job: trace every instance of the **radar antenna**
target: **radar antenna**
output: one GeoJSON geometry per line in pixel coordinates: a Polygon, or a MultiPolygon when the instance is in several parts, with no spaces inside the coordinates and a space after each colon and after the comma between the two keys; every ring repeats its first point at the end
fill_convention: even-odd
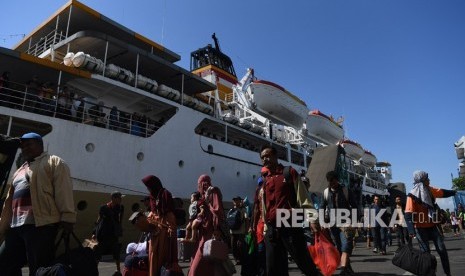
{"type": "Polygon", "coordinates": [[[219,47],[219,42],[216,36],[216,33],[213,33],[212,35],[212,39],[213,39],[215,44],[215,48],[220,52],[221,52],[220,45],[219,47]]]}

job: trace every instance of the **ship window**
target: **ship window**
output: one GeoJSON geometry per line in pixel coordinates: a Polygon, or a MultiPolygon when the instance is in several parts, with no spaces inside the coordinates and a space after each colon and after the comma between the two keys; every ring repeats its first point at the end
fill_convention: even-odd
{"type": "Polygon", "coordinates": [[[137,155],[137,160],[142,161],[144,158],[144,154],[141,152],[140,151],[137,155]]]}
{"type": "Polygon", "coordinates": [[[209,143],[207,151],[210,153],[213,153],[213,146],[210,144],[209,143]]]}
{"type": "Polygon", "coordinates": [[[136,212],[140,210],[140,206],[139,203],[134,203],[131,208],[132,212],[136,212]]]}
{"type": "Polygon", "coordinates": [[[254,175],[252,177],[254,181],[256,179],[256,175],[254,175]]]}
{"type": "Polygon", "coordinates": [[[211,169],[210,170],[212,174],[215,172],[215,167],[211,167],[211,169]]]}
{"type": "Polygon", "coordinates": [[[86,144],[85,148],[87,152],[93,152],[95,149],[95,145],[93,143],[90,143],[86,144]]]}
{"type": "Polygon", "coordinates": [[[238,177],[240,176],[240,172],[238,170],[236,173],[237,178],[238,177]]]}
{"type": "Polygon", "coordinates": [[[184,165],[184,162],[185,161],[181,160],[178,162],[178,165],[181,169],[184,165]]]}
{"type": "Polygon", "coordinates": [[[80,211],[82,211],[86,209],[87,207],[87,202],[85,201],[79,201],[77,205],[77,209],[80,211]]]}

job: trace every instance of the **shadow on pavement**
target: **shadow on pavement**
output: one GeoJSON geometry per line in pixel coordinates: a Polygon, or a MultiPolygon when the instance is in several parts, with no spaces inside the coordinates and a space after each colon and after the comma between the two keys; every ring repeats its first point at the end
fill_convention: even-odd
{"type": "Polygon", "coordinates": [[[387,276],[398,276],[398,274],[393,274],[387,273],[389,274],[384,273],[368,272],[363,272],[363,274],[361,273],[356,273],[356,275],[371,276],[376,276],[380,275],[387,276]]]}

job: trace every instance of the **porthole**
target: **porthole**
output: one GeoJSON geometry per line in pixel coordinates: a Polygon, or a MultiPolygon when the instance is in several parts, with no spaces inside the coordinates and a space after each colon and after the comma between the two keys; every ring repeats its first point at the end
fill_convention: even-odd
{"type": "Polygon", "coordinates": [[[178,162],[178,165],[181,169],[184,165],[184,162],[185,161],[181,160],[178,162]]]}
{"type": "Polygon", "coordinates": [[[213,146],[210,144],[209,143],[207,151],[210,153],[213,153],[213,146]]]}
{"type": "Polygon", "coordinates": [[[237,178],[238,177],[240,176],[240,172],[238,170],[236,173],[237,178]]]}
{"type": "Polygon", "coordinates": [[[134,203],[131,208],[132,212],[136,212],[140,210],[140,206],[139,203],[134,203]]]}
{"type": "Polygon", "coordinates": [[[86,144],[85,148],[87,152],[93,152],[95,149],[95,147],[93,143],[90,143],[86,144]]]}
{"type": "Polygon", "coordinates": [[[210,170],[212,174],[215,172],[215,167],[211,167],[211,169],[210,170]]]}
{"type": "Polygon", "coordinates": [[[137,159],[138,161],[142,161],[144,158],[144,154],[142,152],[138,152],[140,153],[137,153],[137,159]]]}
{"type": "Polygon", "coordinates": [[[87,202],[83,200],[84,201],[79,201],[77,205],[77,209],[80,211],[82,211],[86,209],[87,207],[87,202]]]}

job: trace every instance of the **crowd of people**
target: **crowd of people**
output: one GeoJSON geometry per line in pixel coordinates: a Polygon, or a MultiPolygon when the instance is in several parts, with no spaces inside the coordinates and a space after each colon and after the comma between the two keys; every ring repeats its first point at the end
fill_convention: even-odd
{"type": "MultiPolygon", "coordinates": [[[[234,207],[226,213],[223,204],[223,197],[220,187],[214,186],[211,177],[205,174],[198,177],[196,191],[192,193],[187,234],[184,240],[178,239],[178,227],[173,196],[156,175],[149,175],[141,179],[149,194],[143,200],[147,210],[132,218],[134,225],[143,232],[139,241],[126,247],[131,259],[146,256],[148,270],[146,275],[157,276],[166,270],[175,275],[183,275],[178,262],[178,242],[190,242],[194,248],[190,261],[189,276],[219,275],[232,275],[235,266],[228,263],[227,253],[231,250],[237,265],[242,265],[241,275],[288,275],[289,255],[304,275],[322,275],[307,247],[315,234],[326,235],[340,253],[341,275],[355,275],[350,259],[354,245],[355,229],[347,226],[333,225],[326,229],[318,222],[330,220],[327,216],[331,210],[356,208],[356,202],[350,197],[347,188],[340,184],[338,172],[328,171],[325,177],[328,183],[318,208],[324,211],[324,219],[314,214],[298,225],[293,225],[293,217],[283,218],[291,226],[282,226],[278,214],[284,210],[290,212],[296,208],[315,210],[308,188],[311,183],[294,169],[279,164],[275,147],[264,145],[259,153],[263,164],[257,184],[253,206],[240,196],[233,197],[234,207]]],[[[76,221],[70,170],[61,158],[44,151],[42,136],[35,133],[26,133],[20,139],[20,146],[25,163],[14,173],[0,219],[0,237],[3,242],[0,248],[0,270],[8,275],[21,275],[21,269],[27,262],[31,276],[35,274],[38,268],[50,265],[54,259],[55,250],[54,243],[59,228],[70,234],[76,221]]],[[[423,214],[424,219],[430,217],[436,212],[435,198],[453,196],[456,192],[430,187],[428,173],[418,170],[414,175],[414,187],[408,195],[405,207],[400,197],[396,198],[394,207],[399,218],[394,226],[399,245],[410,244],[415,236],[423,252],[430,252],[429,240],[432,240],[440,257],[445,274],[450,276],[450,267],[442,233],[434,220],[419,221],[418,214],[423,214]]],[[[111,194],[109,202],[101,206],[93,237],[99,244],[95,252],[98,260],[103,254],[113,254],[117,272],[121,274],[120,263],[123,209],[121,192],[116,191],[111,194]]],[[[370,227],[374,237],[375,251],[386,255],[385,226],[375,224],[370,227]]],[[[464,209],[459,205],[458,215],[450,214],[450,221],[456,225],[463,224],[464,209]]],[[[371,207],[378,213],[383,207],[379,196],[374,196],[371,207]]]]}
{"type": "Polygon", "coordinates": [[[163,123],[163,118],[157,121],[142,114],[136,112],[130,113],[120,110],[117,106],[107,107],[103,101],[96,102],[90,98],[84,96],[81,92],[66,86],[58,87],[49,81],[41,81],[36,74],[28,81],[26,85],[20,85],[10,80],[10,72],[5,71],[0,77],[0,105],[12,108],[19,109],[39,114],[92,125],[141,137],[150,137],[163,123]]]}

